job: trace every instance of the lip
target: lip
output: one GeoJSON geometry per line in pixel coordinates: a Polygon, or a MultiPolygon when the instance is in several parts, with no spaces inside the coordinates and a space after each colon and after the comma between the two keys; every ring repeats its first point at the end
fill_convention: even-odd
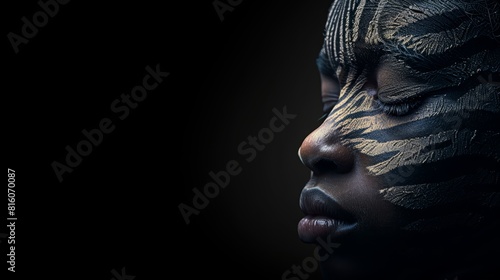
{"type": "Polygon", "coordinates": [[[324,240],[327,238],[334,239],[339,239],[347,235],[356,228],[357,223],[353,215],[348,212],[333,198],[326,194],[319,187],[313,187],[302,191],[300,198],[300,207],[306,216],[298,222],[298,234],[300,239],[305,242],[310,243],[316,242],[320,238],[324,240]]]}

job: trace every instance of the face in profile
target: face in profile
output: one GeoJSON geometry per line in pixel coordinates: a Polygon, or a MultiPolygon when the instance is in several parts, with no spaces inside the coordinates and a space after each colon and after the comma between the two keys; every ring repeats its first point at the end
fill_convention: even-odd
{"type": "Polygon", "coordinates": [[[462,279],[495,272],[499,252],[500,158],[500,90],[499,86],[500,60],[500,3],[496,1],[398,1],[335,0],[330,9],[324,33],[324,43],[317,60],[320,75],[324,116],[322,124],[304,140],[299,150],[299,158],[311,171],[311,176],[300,196],[300,206],[305,215],[298,225],[299,238],[308,243],[335,242],[341,245],[321,265],[324,278],[345,279],[403,279],[462,279]]]}

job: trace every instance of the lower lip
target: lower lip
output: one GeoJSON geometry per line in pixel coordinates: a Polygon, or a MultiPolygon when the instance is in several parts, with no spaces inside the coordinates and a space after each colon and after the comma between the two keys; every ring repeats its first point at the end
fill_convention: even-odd
{"type": "Polygon", "coordinates": [[[325,217],[310,216],[306,216],[299,222],[298,227],[298,231],[299,237],[302,241],[311,243],[316,242],[320,238],[324,240],[329,237],[330,238],[338,238],[346,234],[354,229],[357,223],[343,221],[325,217]]]}

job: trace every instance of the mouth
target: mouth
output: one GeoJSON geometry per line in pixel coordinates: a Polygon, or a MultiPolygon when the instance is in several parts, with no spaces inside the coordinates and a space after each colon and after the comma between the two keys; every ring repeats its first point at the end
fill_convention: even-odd
{"type": "Polygon", "coordinates": [[[300,207],[306,216],[298,222],[298,233],[299,237],[303,242],[310,243],[316,242],[319,238],[324,240],[328,238],[337,240],[347,235],[355,229],[357,225],[356,219],[351,214],[341,207],[337,201],[325,193],[318,187],[303,190],[300,197],[300,207]]]}

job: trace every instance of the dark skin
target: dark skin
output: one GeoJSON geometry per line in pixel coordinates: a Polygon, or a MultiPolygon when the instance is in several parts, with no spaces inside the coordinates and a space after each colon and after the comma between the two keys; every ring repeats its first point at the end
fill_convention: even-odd
{"type": "Polygon", "coordinates": [[[325,279],[452,279],[475,279],[479,277],[500,276],[496,267],[499,252],[498,195],[500,188],[500,89],[495,82],[500,73],[500,48],[498,33],[500,6],[494,1],[476,1],[474,5],[459,1],[437,3],[417,1],[334,1],[325,30],[325,43],[318,59],[325,115],[323,123],[304,140],[299,150],[299,158],[313,172],[301,195],[301,207],[306,216],[299,224],[299,237],[306,242],[316,242],[320,239],[336,241],[342,245],[321,266],[325,279]],[[486,83],[484,77],[496,77],[486,83]]]}

